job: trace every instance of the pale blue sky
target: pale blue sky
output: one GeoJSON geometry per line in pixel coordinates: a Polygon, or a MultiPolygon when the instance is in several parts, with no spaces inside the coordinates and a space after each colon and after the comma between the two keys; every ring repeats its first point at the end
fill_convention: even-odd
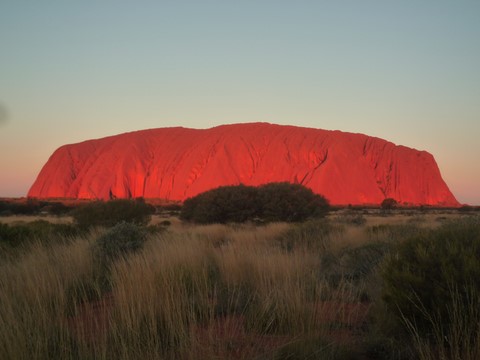
{"type": "Polygon", "coordinates": [[[434,155],[446,182],[461,202],[480,204],[480,22],[480,1],[358,1],[261,1],[48,1],[0,0],[0,108],[0,145],[0,196],[23,196],[52,152],[60,145],[139,129],[172,126],[205,128],[225,123],[264,121],[276,123],[364,133],[430,152],[434,155]]]}

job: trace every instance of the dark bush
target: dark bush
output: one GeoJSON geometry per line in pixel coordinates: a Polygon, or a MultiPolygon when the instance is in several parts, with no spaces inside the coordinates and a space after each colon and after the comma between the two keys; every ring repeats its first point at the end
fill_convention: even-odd
{"type": "Polygon", "coordinates": [[[122,222],[109,229],[106,233],[99,237],[93,245],[92,250],[95,267],[95,282],[102,293],[111,289],[110,272],[112,263],[119,259],[125,259],[128,255],[136,252],[142,249],[147,237],[147,231],[144,227],[140,227],[130,223],[122,222]]]}
{"type": "Polygon", "coordinates": [[[462,212],[472,212],[474,209],[474,207],[467,205],[463,205],[457,209],[459,210],[457,211],[462,212]]]}
{"type": "Polygon", "coordinates": [[[264,185],[258,188],[259,194],[259,200],[261,207],[261,217],[267,221],[283,221],[292,222],[303,221],[311,217],[323,217],[327,213],[329,206],[328,201],[322,196],[314,194],[312,190],[299,184],[293,184],[286,182],[280,183],[272,183],[264,185]]]}
{"type": "Polygon", "coordinates": [[[259,213],[257,196],[258,198],[257,189],[253,187],[242,185],[236,186],[226,186],[207,191],[185,201],[180,216],[184,220],[200,223],[214,223],[237,222],[243,222],[255,218],[259,213]]]}
{"type": "Polygon", "coordinates": [[[0,201],[0,215],[12,215],[16,214],[21,215],[31,215],[39,213],[40,209],[43,205],[42,203],[34,199],[28,199],[22,202],[20,201],[0,201]]]}
{"type": "Polygon", "coordinates": [[[34,215],[42,213],[46,213],[54,215],[64,215],[68,213],[72,208],[60,202],[46,201],[41,201],[34,199],[28,199],[26,200],[6,200],[0,201],[0,216],[21,215],[34,215]]]}
{"type": "Polygon", "coordinates": [[[213,223],[242,222],[260,219],[266,221],[286,221],[290,222],[303,221],[309,218],[321,217],[325,215],[328,209],[328,202],[325,198],[298,184],[282,183],[272,183],[258,187],[241,185],[220,187],[200,194],[185,201],[180,215],[181,219],[198,223],[213,223]]]}
{"type": "Polygon", "coordinates": [[[104,234],[97,239],[94,245],[94,258],[102,263],[108,264],[117,259],[126,256],[130,253],[136,252],[142,248],[145,241],[147,233],[145,229],[131,223],[121,222],[110,229],[104,234]]]}
{"type": "Polygon", "coordinates": [[[79,207],[72,211],[72,215],[76,224],[83,228],[98,226],[110,227],[122,222],[126,222],[141,225],[146,225],[150,221],[151,217],[155,210],[151,205],[146,204],[143,199],[127,200],[129,199],[117,199],[119,200],[103,201],[97,201],[79,207]]]}
{"type": "Polygon", "coordinates": [[[383,200],[381,204],[381,208],[384,210],[390,210],[396,208],[398,204],[396,200],[392,198],[387,198],[383,200]]]}
{"type": "Polygon", "coordinates": [[[0,223],[0,243],[5,246],[11,247],[15,247],[23,243],[24,241],[33,237],[32,232],[26,225],[9,225],[0,223]]]}
{"type": "MultiPolygon", "coordinates": [[[[479,218],[471,218],[445,223],[440,228],[413,237],[400,243],[384,267],[382,275],[384,281],[383,292],[383,298],[389,310],[405,323],[414,324],[419,333],[426,336],[438,331],[447,334],[449,325],[455,320],[451,318],[460,312],[466,314],[472,302],[478,307],[480,288],[480,224],[479,218]]],[[[466,319],[476,327],[480,319],[466,319]]]]}

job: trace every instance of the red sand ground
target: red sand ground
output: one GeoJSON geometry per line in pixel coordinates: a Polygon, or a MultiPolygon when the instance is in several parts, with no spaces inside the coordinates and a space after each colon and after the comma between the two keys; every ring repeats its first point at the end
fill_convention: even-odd
{"type": "MultiPolygon", "coordinates": [[[[193,324],[191,330],[195,348],[198,358],[237,359],[255,358],[260,355],[274,352],[278,348],[298,339],[291,336],[263,334],[247,331],[245,327],[245,318],[241,315],[229,315],[219,317],[205,325],[193,324]]],[[[356,340],[361,340],[362,330],[366,322],[370,307],[370,303],[342,303],[331,301],[326,301],[311,305],[315,307],[315,321],[326,329],[318,336],[337,344],[354,344],[356,340]]],[[[109,325],[109,318],[114,300],[111,294],[107,294],[103,299],[80,305],[76,315],[67,319],[67,325],[77,339],[92,344],[105,341],[109,325]]]]}

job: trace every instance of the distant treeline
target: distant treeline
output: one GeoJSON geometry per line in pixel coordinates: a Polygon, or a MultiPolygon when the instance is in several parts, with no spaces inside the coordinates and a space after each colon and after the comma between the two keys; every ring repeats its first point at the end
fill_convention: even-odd
{"type": "Polygon", "coordinates": [[[57,215],[55,216],[69,215],[74,210],[89,204],[117,203],[120,202],[125,201],[134,203],[136,201],[143,201],[151,206],[158,212],[169,212],[173,214],[179,212],[181,209],[181,204],[174,202],[169,203],[165,201],[156,200],[156,199],[146,201],[142,198],[132,199],[118,199],[105,201],[99,200],[82,200],[68,199],[40,200],[32,198],[22,199],[4,199],[0,200],[0,216],[23,215],[57,215]]]}
{"type": "Polygon", "coordinates": [[[42,201],[34,199],[20,200],[0,200],[0,216],[19,215],[36,215],[42,213],[46,213],[54,215],[64,215],[68,213],[72,208],[72,206],[67,205],[60,201],[42,201]]]}
{"type": "MultiPolygon", "coordinates": [[[[115,202],[120,200],[133,201],[139,200],[144,202],[155,208],[155,213],[161,213],[166,212],[172,215],[179,214],[182,209],[183,204],[179,202],[170,202],[160,199],[145,199],[141,198],[133,199],[118,199],[105,201],[101,200],[56,199],[49,200],[45,199],[40,200],[33,198],[22,198],[18,199],[0,199],[0,216],[25,215],[54,215],[56,216],[69,215],[72,210],[88,204],[115,202]]],[[[480,206],[463,205],[459,207],[446,207],[427,205],[415,205],[390,202],[394,199],[385,199],[381,204],[369,204],[357,205],[353,204],[341,205],[330,205],[329,210],[333,211],[345,209],[360,210],[376,210],[380,209],[387,210],[395,209],[400,210],[413,210],[426,211],[445,210],[465,212],[473,212],[480,211],[480,206]]],[[[211,191],[218,191],[214,189],[198,195],[196,195],[206,197],[202,194],[211,194],[211,191]]],[[[248,186],[240,185],[240,190],[246,188],[254,188],[248,186]]],[[[237,186],[226,186],[225,188],[232,188],[237,186]]],[[[294,184],[289,185],[299,186],[294,184]]],[[[188,214],[185,218],[187,220],[188,214]]]]}

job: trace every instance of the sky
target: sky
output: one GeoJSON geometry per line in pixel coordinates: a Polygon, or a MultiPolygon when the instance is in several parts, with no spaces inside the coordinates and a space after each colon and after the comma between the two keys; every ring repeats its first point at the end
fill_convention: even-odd
{"type": "Polygon", "coordinates": [[[207,128],[222,124],[253,122],[267,122],[367,134],[433,154],[445,181],[461,203],[480,206],[480,0],[327,1],[241,0],[73,1],[0,0],[0,197],[24,197],[41,168],[55,149],[62,145],[142,129],[177,126],[207,128]]]}

